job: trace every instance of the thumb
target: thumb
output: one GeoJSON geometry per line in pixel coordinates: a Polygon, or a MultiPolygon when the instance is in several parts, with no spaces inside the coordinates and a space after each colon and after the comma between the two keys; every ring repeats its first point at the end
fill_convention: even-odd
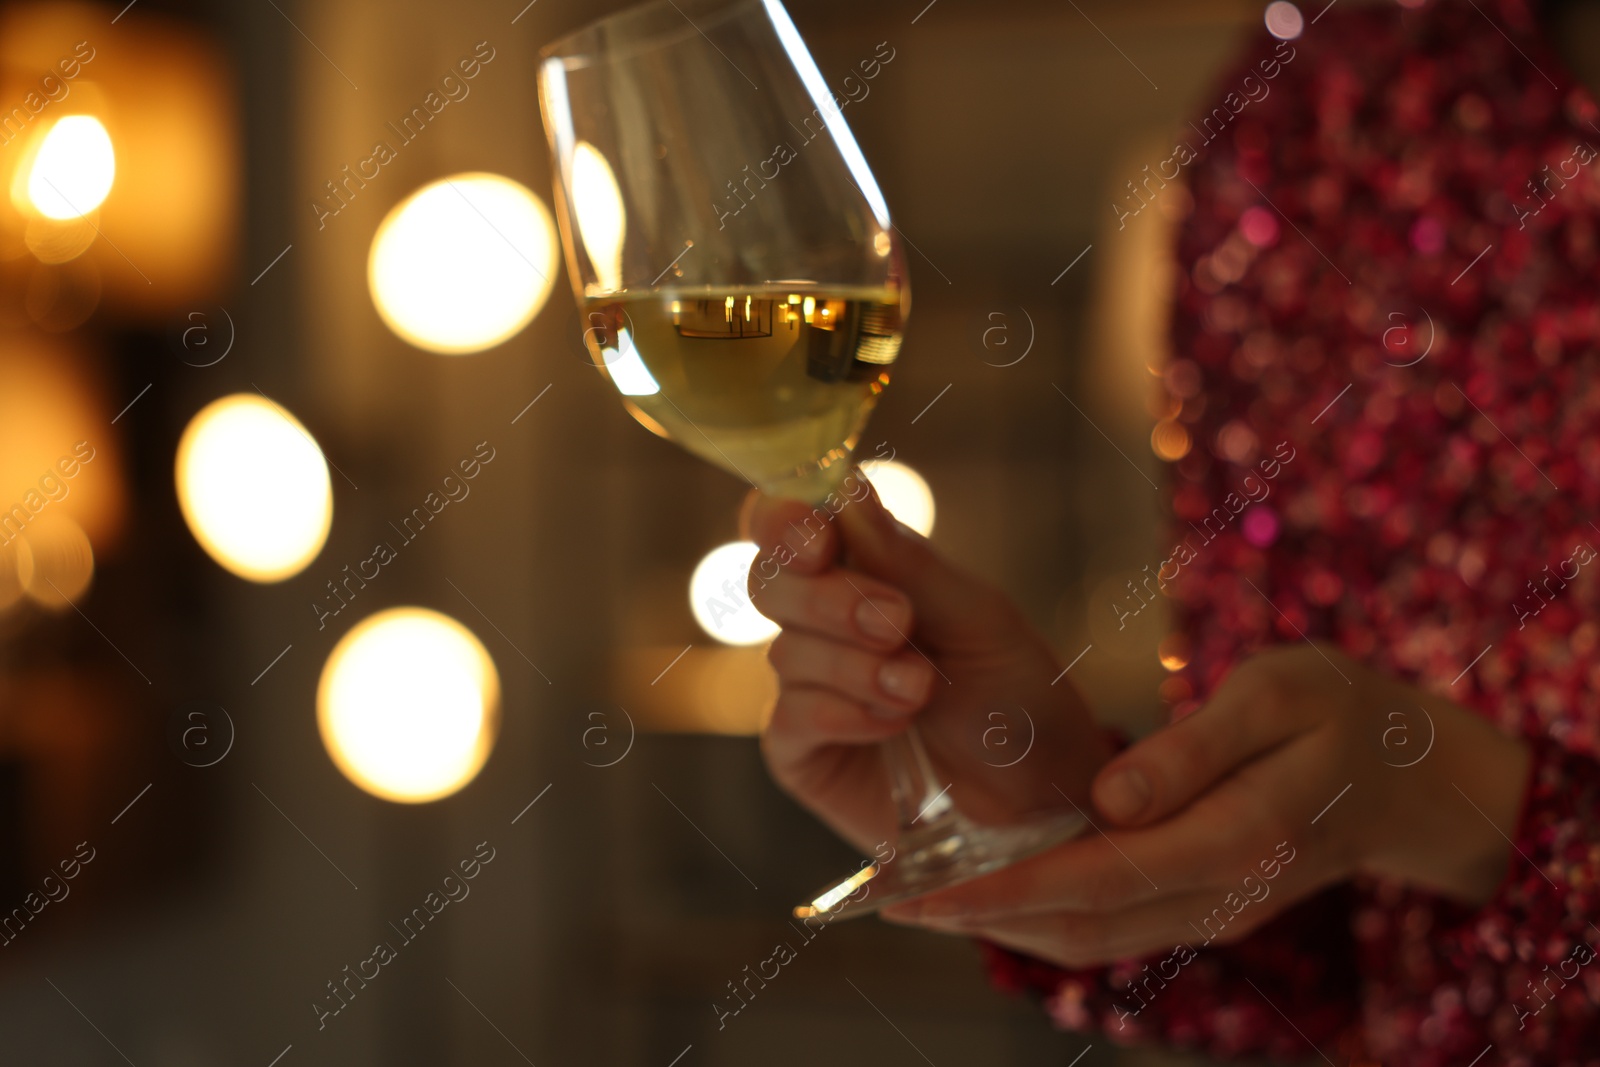
{"type": "Polygon", "coordinates": [[[746,497],[739,516],[741,536],[758,544],[758,558],[751,571],[768,580],[775,577],[778,568],[786,567],[797,573],[809,575],[817,574],[833,566],[839,553],[839,539],[830,512],[794,499],[769,497],[753,489],[746,497]]]}
{"type": "Polygon", "coordinates": [[[1115,825],[1129,828],[1150,824],[1177,812],[1258,755],[1281,744],[1304,727],[1263,693],[1224,688],[1209,704],[1128,748],[1101,768],[1091,787],[1095,807],[1115,825]]]}

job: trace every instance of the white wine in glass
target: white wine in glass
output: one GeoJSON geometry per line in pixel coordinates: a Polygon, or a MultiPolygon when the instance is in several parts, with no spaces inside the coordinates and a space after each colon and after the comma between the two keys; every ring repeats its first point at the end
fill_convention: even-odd
{"type": "Polygon", "coordinates": [[[899,352],[902,318],[899,290],[794,287],[790,289],[746,288],[731,292],[672,290],[585,300],[588,342],[635,418],[660,436],[774,495],[821,502],[845,470],[867,417],[889,380],[889,368],[899,352]]]}
{"type": "MultiPolygon", "coordinates": [[[[540,102],[552,153],[562,241],[590,352],[640,424],[767,493],[820,504],[852,473],[851,457],[899,353],[911,297],[903,253],[878,186],[841,112],[845,101],[830,90],[780,0],[656,0],[598,21],[543,50],[539,73],[540,102]]],[[[1076,811],[1031,816],[1000,825],[980,824],[961,814],[913,727],[881,747],[899,828],[892,859],[876,858],[795,908],[797,916],[852,916],[987,873],[1076,835],[1085,823],[1076,811]]]]}

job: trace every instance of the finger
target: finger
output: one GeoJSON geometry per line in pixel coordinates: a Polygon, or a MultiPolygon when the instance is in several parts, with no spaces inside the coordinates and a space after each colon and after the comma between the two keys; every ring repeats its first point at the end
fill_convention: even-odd
{"type": "Polygon", "coordinates": [[[770,757],[779,762],[790,763],[803,759],[821,746],[835,744],[869,744],[881,741],[903,730],[907,724],[904,719],[890,719],[874,714],[864,705],[832,690],[802,685],[786,685],[781,689],[765,730],[765,743],[770,757]]]}
{"type": "Polygon", "coordinates": [[[753,491],[747,497],[740,514],[740,528],[746,538],[755,542],[759,550],[751,569],[752,587],[758,579],[769,582],[786,568],[804,574],[816,574],[830,566],[839,555],[839,538],[831,513],[825,508],[811,506],[797,500],[771,497],[753,491]]]}
{"type": "Polygon", "coordinates": [[[829,688],[866,706],[871,713],[901,721],[926,703],[934,676],[933,667],[914,651],[885,656],[813,634],[785,630],[769,646],[768,657],[783,684],[829,688]]]}
{"type": "Polygon", "coordinates": [[[759,612],[787,630],[801,630],[887,652],[902,646],[912,626],[912,605],[903,593],[876,579],[836,569],[817,576],[783,572],[766,584],[751,583],[751,598],[759,612]]]}
{"type": "Polygon", "coordinates": [[[1122,752],[1099,771],[1091,788],[1095,807],[1114,824],[1126,827],[1149,825],[1177,811],[1249,761],[1305,730],[1305,722],[1294,713],[1293,702],[1279,699],[1268,684],[1243,679],[1240,684],[1223,687],[1214,699],[1200,710],[1160,730],[1122,752]]]}
{"type": "Polygon", "coordinates": [[[1060,912],[977,923],[910,923],[886,910],[885,919],[941,932],[983,938],[1066,967],[1082,968],[1156,954],[1173,954],[1176,965],[1192,960],[1197,951],[1208,946],[1233,943],[1269,919],[1277,909],[1254,903],[1236,904],[1237,911],[1222,905],[1222,896],[1214,891],[1165,898],[1109,913],[1060,912]]]}

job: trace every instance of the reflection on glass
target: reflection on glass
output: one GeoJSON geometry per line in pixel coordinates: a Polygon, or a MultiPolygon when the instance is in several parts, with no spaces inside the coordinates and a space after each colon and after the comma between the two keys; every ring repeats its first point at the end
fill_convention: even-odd
{"type": "Polygon", "coordinates": [[[621,327],[614,330],[614,335],[609,331],[599,331],[599,337],[614,336],[614,343],[608,345],[597,338],[595,346],[597,355],[605,366],[610,378],[620,394],[626,397],[650,396],[660,392],[660,386],[638,355],[635,345],[627,327],[621,327]]]}
{"type": "Polygon", "coordinates": [[[300,572],[318,555],[326,540],[332,521],[332,494],[327,465],[320,449],[302,425],[282,407],[258,395],[238,394],[214,401],[195,416],[180,439],[176,462],[176,480],[180,506],[191,533],[211,557],[234,574],[258,582],[278,582],[300,572]]]}
{"type": "Polygon", "coordinates": [[[794,917],[805,919],[830,912],[842,903],[861,886],[876,876],[882,868],[874,864],[864,867],[858,872],[825,891],[815,898],[810,905],[801,905],[793,909],[794,917]]]}
{"type": "Polygon", "coordinates": [[[596,285],[602,292],[614,292],[622,287],[622,255],[626,216],[621,192],[612,169],[600,152],[587,142],[580,142],[575,146],[572,162],[572,210],[580,221],[581,239],[596,273],[596,285]]]}
{"type": "Polygon", "coordinates": [[[427,609],[407,607],[384,611],[363,620],[340,640],[326,660],[318,690],[318,726],[326,749],[338,769],[361,789],[386,800],[415,803],[439,799],[460,790],[480,771],[492,749],[498,725],[499,683],[494,663],[478,639],[455,619],[427,609]]]}
{"type": "Polygon", "coordinates": [[[521,184],[494,174],[466,172],[423,186],[391,211],[378,228],[371,247],[368,266],[369,289],[376,308],[385,323],[404,340],[426,350],[446,354],[476,353],[504,342],[522,330],[542,308],[550,292],[556,267],[555,226],[542,202],[521,184]]]}
{"type": "MultiPolygon", "coordinates": [[[[780,0],[761,0],[785,52],[801,79],[815,111],[827,117],[827,129],[850,174],[850,178],[867,202],[879,227],[886,232],[891,225],[887,206],[876,181],[848,125],[843,121],[841,109],[793,22],[780,0]]],[[[881,235],[887,244],[887,233],[881,235]]]]}

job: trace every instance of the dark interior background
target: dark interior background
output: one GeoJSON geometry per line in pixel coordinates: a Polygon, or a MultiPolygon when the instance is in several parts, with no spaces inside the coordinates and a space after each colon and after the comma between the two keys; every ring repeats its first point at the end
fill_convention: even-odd
{"type": "MultiPolygon", "coordinates": [[[[412,348],[384,328],[366,292],[367,247],[384,213],[423,182],[466,170],[503,173],[550,201],[550,174],[534,85],[537,49],[620,4],[510,0],[145,0],[90,9],[104,54],[171,20],[211,39],[239,138],[215,148],[233,159],[239,182],[233,250],[202,305],[226,307],[238,334],[227,359],[202,369],[174,357],[185,306],[150,316],[105,305],[73,330],[58,332],[108,416],[140,397],[105,433],[121,460],[123,532],[78,609],[0,620],[0,902],[9,907],[82,840],[97,851],[72,891],[0,952],[0,1062],[24,1064],[651,1064],[1157,1064],[1177,1060],[1125,1052],[1054,1031],[1038,1007],[991,990],[973,945],[868,921],[828,929],[721,1032],[711,1003],[784,938],[788,905],[854,858],[767,781],[748,730],[761,690],[761,652],[715,649],[691,619],[683,587],[702,553],[735,537],[740,484],[643,432],[588,363],[565,276],[534,323],[509,342],[476,356],[442,357],[412,348]],[[502,734],[484,772],[458,795],[426,806],[391,805],[357,790],[327,759],[313,719],[317,675],[335,640],[360,614],[403,603],[434,607],[471,626],[496,660],[503,688],[502,734]],[[172,489],[172,453],[187,419],[212,398],[256,388],[295,411],[334,465],[335,527],[319,559],[292,581],[258,587],[217,568],[187,534],[172,489]],[[473,488],[341,618],[319,632],[310,601],[482,440],[498,451],[473,488]],[[478,41],[497,50],[471,91],[320,231],[310,202],[478,41]],[[321,1032],[310,1004],[482,840],[497,851],[467,900],[454,905],[321,1032]],[[175,758],[166,728],[189,700],[225,707],[238,733],[226,759],[201,769],[175,758]],[[621,705],[641,724],[633,749],[615,766],[595,768],[588,713],[621,705]],[[686,644],[693,650],[660,687],[646,683],[686,644]]],[[[1229,0],[893,1],[792,0],[791,11],[830,83],[888,41],[896,56],[847,116],[908,239],[916,306],[895,380],[869,430],[927,477],[939,503],[937,543],[1014,594],[1066,660],[1095,645],[1074,675],[1108,718],[1142,730],[1159,716],[1161,619],[1120,635],[1105,604],[1156,554],[1159,474],[1149,441],[1166,272],[1162,211],[1119,229],[1112,203],[1204,103],[1239,36],[1259,26],[1262,5],[1229,0]]]]}

